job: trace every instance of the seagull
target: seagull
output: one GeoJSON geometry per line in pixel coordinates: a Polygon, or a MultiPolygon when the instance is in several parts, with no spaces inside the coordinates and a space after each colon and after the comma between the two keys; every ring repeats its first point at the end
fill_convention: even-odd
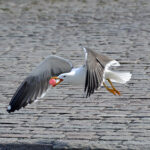
{"type": "Polygon", "coordinates": [[[86,95],[86,98],[93,94],[95,90],[96,90],[102,86],[103,86],[111,93],[115,95],[121,95],[119,91],[116,89],[112,83],[113,82],[124,84],[130,80],[132,75],[130,72],[119,72],[113,71],[109,68],[112,66],[120,66],[120,63],[117,61],[94,51],[89,48],[84,48],[83,46],[83,48],[85,55],[85,62],[82,66],[74,69],[72,64],[69,60],[53,55],[48,56],[44,61],[37,66],[21,84],[13,96],[7,108],[7,110],[9,113],[19,109],[26,106],[28,104],[30,104],[35,101],[39,97],[43,97],[49,86],[49,81],[52,80],[58,80],[52,86],[54,87],[61,83],[61,82],[65,83],[70,84],[73,86],[77,85],[78,86],[80,85],[84,87],[84,91],[86,95]],[[111,88],[110,89],[106,83],[110,84],[111,88]]]}

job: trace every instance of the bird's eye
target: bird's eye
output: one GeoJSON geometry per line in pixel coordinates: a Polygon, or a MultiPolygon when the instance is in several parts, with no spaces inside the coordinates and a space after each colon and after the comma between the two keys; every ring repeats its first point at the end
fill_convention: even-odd
{"type": "Polygon", "coordinates": [[[63,77],[65,78],[67,76],[64,75],[63,77]]]}

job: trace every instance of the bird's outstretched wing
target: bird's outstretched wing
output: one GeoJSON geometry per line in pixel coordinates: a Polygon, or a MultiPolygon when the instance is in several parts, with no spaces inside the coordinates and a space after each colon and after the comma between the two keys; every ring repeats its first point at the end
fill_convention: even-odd
{"type": "Polygon", "coordinates": [[[98,87],[100,87],[103,80],[103,76],[105,67],[107,63],[111,61],[111,59],[103,55],[97,53],[88,48],[83,48],[85,53],[86,65],[87,70],[86,74],[85,85],[84,91],[86,92],[86,97],[89,97],[92,93],[93,95],[94,91],[98,89],[98,87]]]}
{"type": "Polygon", "coordinates": [[[72,64],[67,60],[60,57],[51,55],[51,56],[48,57],[32,71],[28,77],[22,82],[13,96],[11,100],[7,109],[7,110],[9,113],[19,109],[26,106],[27,104],[31,103],[37,99],[37,97],[39,97],[48,89],[49,83],[49,79],[53,76],[57,76],[62,73],[69,72],[70,72],[72,68],[72,64]]]}

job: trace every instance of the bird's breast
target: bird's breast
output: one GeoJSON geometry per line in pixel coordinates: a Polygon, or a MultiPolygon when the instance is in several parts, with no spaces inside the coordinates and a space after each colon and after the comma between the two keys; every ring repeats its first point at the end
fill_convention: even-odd
{"type": "Polygon", "coordinates": [[[73,68],[72,72],[73,71],[74,71],[74,75],[73,75],[71,80],[73,81],[71,81],[73,85],[75,85],[79,86],[77,85],[84,86],[85,82],[86,70],[86,68],[82,66],[82,67],[77,68],[73,68]]]}

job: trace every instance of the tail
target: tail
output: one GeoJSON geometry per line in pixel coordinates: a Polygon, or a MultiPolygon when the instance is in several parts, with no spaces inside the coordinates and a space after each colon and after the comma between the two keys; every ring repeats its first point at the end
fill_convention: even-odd
{"type": "Polygon", "coordinates": [[[124,84],[130,80],[132,75],[130,72],[117,72],[108,70],[106,73],[105,78],[108,78],[113,82],[124,84]]]}

